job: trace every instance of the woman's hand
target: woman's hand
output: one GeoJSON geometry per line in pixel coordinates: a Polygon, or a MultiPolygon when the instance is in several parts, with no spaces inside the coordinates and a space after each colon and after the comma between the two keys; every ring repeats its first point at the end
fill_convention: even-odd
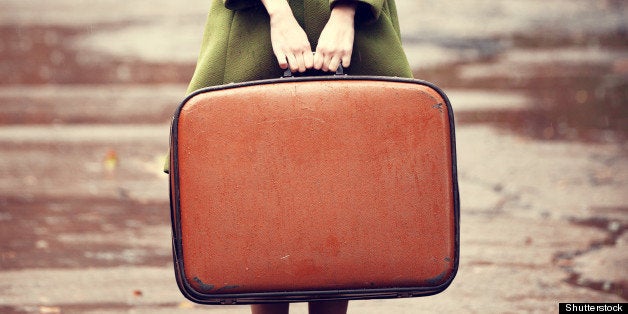
{"type": "Polygon", "coordinates": [[[292,72],[304,72],[305,70],[313,67],[313,60],[312,49],[306,34],[296,20],[286,0],[262,0],[263,3],[270,17],[271,40],[274,53],[281,69],[285,69],[289,66],[292,72]]]}
{"type": "Polygon", "coordinates": [[[314,68],[318,70],[329,71],[336,71],[341,62],[344,67],[349,67],[350,65],[353,48],[355,32],[354,25],[354,21],[356,6],[355,2],[342,2],[335,5],[332,10],[329,20],[321,33],[314,57],[314,68]]]}

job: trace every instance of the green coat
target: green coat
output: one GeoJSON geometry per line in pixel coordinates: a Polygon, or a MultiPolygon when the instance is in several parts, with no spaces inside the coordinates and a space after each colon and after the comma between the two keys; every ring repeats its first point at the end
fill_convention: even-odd
{"type": "MultiPolygon", "coordinates": [[[[203,87],[238,82],[279,77],[282,73],[274,56],[270,36],[269,17],[260,0],[213,0],[208,16],[197,66],[188,89],[188,93],[203,87]]],[[[412,77],[411,70],[401,44],[401,38],[396,9],[394,0],[358,0],[358,8],[356,14],[354,49],[350,68],[345,69],[348,74],[354,74],[412,77]]],[[[314,51],[319,36],[329,17],[331,6],[339,0],[288,0],[296,19],[305,31],[314,51]]]]}
{"type": "MultiPolygon", "coordinates": [[[[272,49],[269,17],[260,0],[213,0],[205,28],[201,49],[194,74],[188,88],[188,93],[203,87],[239,82],[280,77],[283,73],[278,65],[272,49]]],[[[356,12],[354,48],[350,67],[344,70],[348,75],[370,75],[412,77],[412,73],[402,46],[396,8],[394,0],[355,0],[359,3],[356,12]]],[[[314,50],[319,36],[330,15],[330,9],[337,0],[288,0],[296,19],[305,31],[314,50]]],[[[168,173],[170,160],[166,160],[164,171],[168,173]]]]}

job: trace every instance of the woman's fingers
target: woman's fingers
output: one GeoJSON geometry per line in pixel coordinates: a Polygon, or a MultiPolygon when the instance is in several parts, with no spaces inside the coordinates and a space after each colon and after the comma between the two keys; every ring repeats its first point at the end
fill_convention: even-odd
{"type": "Polygon", "coordinates": [[[290,67],[291,71],[305,72],[306,68],[311,67],[311,47],[306,34],[295,19],[287,2],[283,1],[262,0],[270,16],[270,24],[271,42],[274,53],[278,61],[279,66],[283,69],[290,67]]]}
{"type": "Polygon", "coordinates": [[[308,48],[299,50],[295,52],[287,52],[286,57],[287,63],[284,69],[288,67],[288,64],[292,72],[303,72],[313,67],[313,61],[314,59],[311,50],[308,45],[308,48]]]}
{"type": "Polygon", "coordinates": [[[334,58],[334,54],[332,53],[328,53],[321,51],[317,51],[315,55],[315,60],[317,60],[317,62],[315,62],[314,68],[318,70],[327,71],[335,71],[331,63],[334,58]]]}
{"type": "Polygon", "coordinates": [[[323,66],[324,62],[324,57],[322,53],[318,51],[316,52],[315,52],[313,60],[313,68],[317,70],[321,70],[323,66]]]}
{"type": "Polygon", "coordinates": [[[288,63],[291,70],[291,71],[295,72],[299,70],[299,67],[296,56],[292,53],[289,53],[287,56],[288,63]]]}
{"type": "Polygon", "coordinates": [[[346,68],[350,66],[351,61],[352,49],[338,50],[330,50],[324,49],[319,46],[314,56],[314,62],[313,67],[318,70],[335,72],[340,65],[346,68]]]}
{"type": "Polygon", "coordinates": [[[297,64],[296,67],[297,67],[299,72],[304,72],[306,69],[303,52],[298,52],[296,55],[296,60],[297,64]]]}
{"type": "Polygon", "coordinates": [[[286,1],[262,0],[270,16],[271,40],[273,49],[279,65],[283,69],[289,68],[294,72],[303,72],[310,68],[326,71],[336,71],[341,62],[345,68],[350,65],[355,33],[354,27],[355,3],[351,2],[339,2],[332,9],[329,20],[320,35],[315,55],[313,57],[311,47],[306,34],[294,17],[286,1]]]}
{"type": "Polygon", "coordinates": [[[330,61],[326,70],[324,71],[336,71],[340,64],[341,59],[337,56],[333,56],[330,61]]]}
{"type": "Polygon", "coordinates": [[[287,69],[289,66],[289,64],[286,55],[282,53],[279,53],[275,52],[276,57],[278,62],[279,67],[283,70],[287,69]]]}
{"type": "Polygon", "coordinates": [[[351,61],[351,54],[350,54],[343,56],[341,59],[341,65],[346,68],[350,67],[351,61]]]}
{"type": "Polygon", "coordinates": [[[313,67],[314,59],[314,55],[311,50],[311,47],[309,47],[309,51],[303,53],[305,67],[306,69],[310,69],[313,67]]]}
{"type": "Polygon", "coordinates": [[[320,34],[314,62],[314,68],[326,71],[336,71],[341,62],[345,68],[350,65],[355,33],[354,26],[355,4],[350,2],[346,3],[342,2],[333,7],[330,18],[320,34]]]}

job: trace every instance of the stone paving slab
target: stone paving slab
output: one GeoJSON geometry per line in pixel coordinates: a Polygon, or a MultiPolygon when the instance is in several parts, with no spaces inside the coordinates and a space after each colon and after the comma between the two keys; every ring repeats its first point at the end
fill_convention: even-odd
{"type": "MultiPolygon", "coordinates": [[[[60,126],[64,124],[71,126],[77,124],[84,126],[94,124],[102,125],[135,124],[152,124],[169,123],[172,114],[184,97],[186,88],[185,84],[154,84],[146,85],[132,84],[128,85],[114,84],[81,85],[67,84],[50,84],[45,86],[35,85],[20,85],[14,86],[0,85],[0,100],[2,107],[0,114],[0,122],[2,126],[19,124],[25,127],[32,125],[49,125],[60,126]]],[[[14,140],[24,140],[17,136],[14,140]]]]}

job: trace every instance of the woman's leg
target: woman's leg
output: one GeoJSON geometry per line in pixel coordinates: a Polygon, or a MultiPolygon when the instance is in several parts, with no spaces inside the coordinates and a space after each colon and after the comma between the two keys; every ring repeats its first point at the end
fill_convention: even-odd
{"type": "Polygon", "coordinates": [[[259,304],[251,305],[252,314],[288,314],[289,312],[289,303],[277,303],[275,304],[259,304]]]}
{"type": "Polygon", "coordinates": [[[348,307],[348,301],[344,300],[338,301],[331,301],[309,302],[309,314],[346,314],[348,307]]]}

